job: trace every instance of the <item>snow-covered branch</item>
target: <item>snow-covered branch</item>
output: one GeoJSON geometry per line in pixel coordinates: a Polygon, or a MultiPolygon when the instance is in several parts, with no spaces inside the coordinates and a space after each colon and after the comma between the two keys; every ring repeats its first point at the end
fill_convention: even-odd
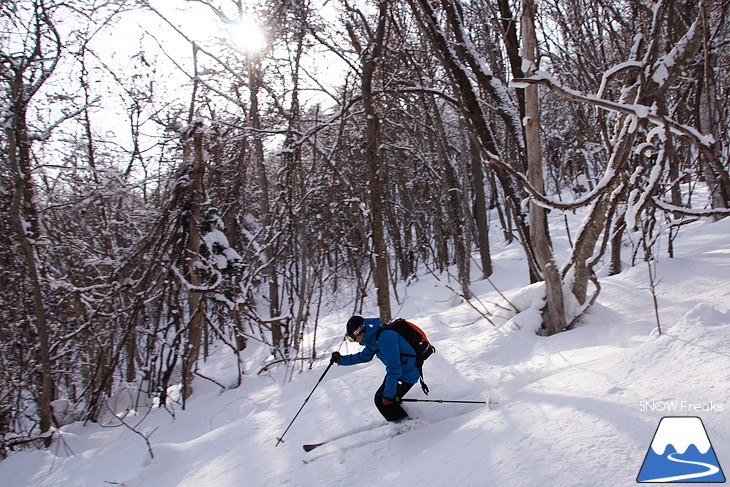
{"type": "Polygon", "coordinates": [[[594,96],[587,95],[563,86],[559,82],[543,71],[538,71],[535,76],[528,78],[515,79],[513,86],[519,87],[524,84],[537,84],[542,85],[567,98],[615,112],[619,112],[641,119],[645,119],[659,126],[666,126],[674,133],[685,137],[702,150],[711,150],[715,141],[713,136],[701,134],[698,130],[693,127],[681,124],[665,116],[659,115],[655,107],[635,104],[626,104],[594,96]]]}
{"type": "Polygon", "coordinates": [[[730,216],[730,209],[726,208],[690,208],[677,206],[669,203],[656,196],[651,200],[655,206],[669,213],[685,216],[706,217],[723,217],[730,216]]]}

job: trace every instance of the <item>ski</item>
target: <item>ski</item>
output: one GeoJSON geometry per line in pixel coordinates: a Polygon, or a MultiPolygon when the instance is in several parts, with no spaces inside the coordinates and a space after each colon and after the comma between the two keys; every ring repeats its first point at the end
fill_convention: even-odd
{"type": "Polygon", "coordinates": [[[389,423],[378,422],[372,424],[349,430],[341,434],[332,437],[328,439],[318,443],[309,444],[305,444],[301,447],[303,447],[304,451],[309,452],[319,447],[335,441],[362,433],[366,431],[369,431],[388,424],[389,423]]]}
{"type": "Polygon", "coordinates": [[[326,449],[319,454],[302,460],[304,464],[308,464],[315,460],[335,454],[344,452],[389,439],[417,429],[429,423],[418,420],[411,420],[397,424],[387,423],[372,429],[349,434],[317,444],[305,445],[310,446],[314,449],[324,445],[333,445],[332,449],[326,449]],[[334,445],[338,445],[335,449],[334,445]]]}
{"type": "Polygon", "coordinates": [[[467,404],[485,404],[491,409],[500,403],[495,400],[482,401],[460,400],[452,400],[430,399],[410,399],[406,398],[401,400],[401,402],[433,403],[438,403],[467,404]]]}
{"type": "Polygon", "coordinates": [[[305,444],[302,446],[305,452],[309,452],[319,447],[328,443],[329,441],[325,442],[324,442],[312,444],[305,444]]]}
{"type": "MultiPolygon", "coordinates": [[[[334,444],[339,446],[337,451],[346,451],[390,438],[429,424],[415,418],[401,423],[379,422],[350,430],[317,443],[305,444],[301,446],[305,452],[310,452],[321,447],[334,444]]],[[[482,401],[436,400],[402,399],[403,402],[461,403],[474,404],[485,404],[492,410],[499,402],[494,400],[482,401]]],[[[314,459],[328,455],[324,454],[304,460],[305,465],[314,459]]],[[[458,416],[461,414],[436,421],[438,422],[458,416]]]]}

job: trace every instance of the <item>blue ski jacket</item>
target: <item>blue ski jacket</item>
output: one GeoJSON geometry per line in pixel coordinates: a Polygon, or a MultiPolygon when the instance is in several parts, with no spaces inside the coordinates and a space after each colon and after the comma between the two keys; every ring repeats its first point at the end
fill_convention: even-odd
{"type": "Polygon", "coordinates": [[[385,386],[383,394],[385,398],[394,398],[398,381],[414,384],[420,377],[420,372],[415,363],[415,351],[405,339],[394,330],[385,330],[376,338],[377,332],[381,325],[380,318],[365,318],[366,327],[364,336],[360,344],[365,349],[355,354],[341,356],[339,364],[345,366],[354,365],[371,361],[375,355],[382,361],[386,368],[385,386]]]}

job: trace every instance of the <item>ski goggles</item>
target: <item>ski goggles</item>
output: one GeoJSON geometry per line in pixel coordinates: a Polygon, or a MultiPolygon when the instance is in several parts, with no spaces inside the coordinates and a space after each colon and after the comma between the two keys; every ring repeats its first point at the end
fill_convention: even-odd
{"type": "Polygon", "coordinates": [[[365,324],[363,323],[351,333],[346,335],[347,340],[351,342],[355,342],[356,341],[355,337],[365,331],[365,324]]]}

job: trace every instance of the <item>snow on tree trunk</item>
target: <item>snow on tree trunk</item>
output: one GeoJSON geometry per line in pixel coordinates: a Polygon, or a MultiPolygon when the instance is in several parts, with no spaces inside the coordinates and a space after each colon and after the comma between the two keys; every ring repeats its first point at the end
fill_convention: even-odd
{"type": "MultiPolygon", "coordinates": [[[[549,335],[563,331],[566,327],[562,280],[554,258],[550,236],[548,229],[545,209],[531,200],[529,212],[530,239],[540,271],[545,282],[546,302],[543,318],[549,335]]],[[[525,138],[526,142],[529,184],[537,191],[544,194],[544,187],[540,137],[538,86],[533,84],[525,87],[525,138]]],[[[528,65],[527,76],[532,76],[537,60],[537,40],[534,28],[534,17],[536,9],[533,0],[524,0],[523,5],[523,64],[528,65]]]]}

